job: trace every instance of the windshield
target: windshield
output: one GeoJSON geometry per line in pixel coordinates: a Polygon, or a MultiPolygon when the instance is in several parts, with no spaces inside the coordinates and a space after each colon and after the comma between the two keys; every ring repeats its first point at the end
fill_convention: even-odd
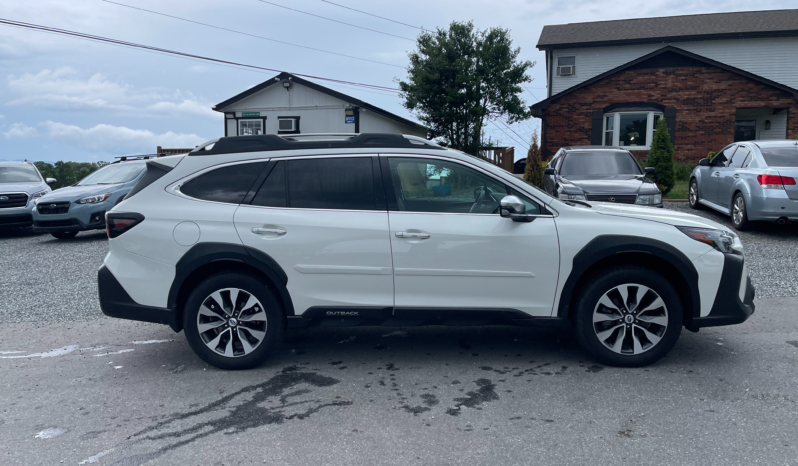
{"type": "Polygon", "coordinates": [[[773,167],[798,167],[798,147],[780,147],[778,148],[762,148],[761,152],[768,166],[773,167]]]}
{"type": "Polygon", "coordinates": [[[629,153],[621,152],[611,152],[607,151],[595,152],[580,151],[569,153],[564,158],[560,172],[561,176],[605,176],[628,175],[640,175],[642,172],[636,160],[629,153]]]}
{"type": "Polygon", "coordinates": [[[0,167],[0,183],[16,183],[39,182],[42,180],[36,170],[31,166],[12,166],[0,167]]]}
{"type": "Polygon", "coordinates": [[[110,184],[123,183],[134,180],[145,168],[144,164],[137,163],[131,164],[110,165],[102,168],[94,172],[79,182],[78,185],[110,184]]]}

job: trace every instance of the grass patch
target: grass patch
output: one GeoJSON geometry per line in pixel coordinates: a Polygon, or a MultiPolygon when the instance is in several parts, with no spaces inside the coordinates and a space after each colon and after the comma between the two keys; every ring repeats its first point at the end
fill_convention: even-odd
{"type": "Polygon", "coordinates": [[[688,199],[688,181],[677,181],[672,189],[668,194],[664,196],[664,199],[688,199]]]}

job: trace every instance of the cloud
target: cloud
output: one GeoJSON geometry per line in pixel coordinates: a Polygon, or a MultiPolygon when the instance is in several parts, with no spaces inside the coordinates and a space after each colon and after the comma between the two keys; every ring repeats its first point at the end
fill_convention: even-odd
{"type": "Polygon", "coordinates": [[[3,133],[7,139],[18,138],[28,138],[36,136],[38,133],[36,128],[28,126],[23,123],[14,123],[7,132],[3,133]]]}
{"type": "Polygon", "coordinates": [[[171,131],[161,134],[157,134],[152,131],[105,124],[99,124],[93,127],[85,129],[78,126],[57,122],[47,121],[40,124],[48,137],[91,152],[102,152],[112,154],[129,154],[134,152],[147,153],[152,153],[157,146],[170,147],[191,148],[207,140],[195,134],[176,133],[171,131]]]}

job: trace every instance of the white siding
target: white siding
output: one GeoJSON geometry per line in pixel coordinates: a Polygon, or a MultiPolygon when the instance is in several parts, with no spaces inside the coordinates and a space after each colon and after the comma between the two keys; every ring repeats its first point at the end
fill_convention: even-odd
{"type": "Polygon", "coordinates": [[[361,108],[360,115],[360,131],[363,133],[394,133],[396,132],[404,134],[414,135],[426,138],[427,136],[425,132],[414,127],[383,116],[370,111],[365,111],[361,108]]]}
{"type": "Polygon", "coordinates": [[[756,140],[779,140],[786,139],[787,123],[788,111],[782,111],[777,114],[773,114],[773,109],[737,109],[735,118],[738,120],[756,120],[756,140]],[[766,131],[766,121],[771,121],[771,129],[766,131]]]}
{"type": "Polygon", "coordinates": [[[779,38],[742,39],[629,45],[625,46],[592,47],[554,50],[553,57],[551,96],[589,79],[668,45],[676,47],[735,67],[794,88],[798,88],[798,61],[795,56],[798,49],[798,38],[794,37],[779,38]],[[576,76],[556,77],[557,56],[576,56],[576,76]]]}

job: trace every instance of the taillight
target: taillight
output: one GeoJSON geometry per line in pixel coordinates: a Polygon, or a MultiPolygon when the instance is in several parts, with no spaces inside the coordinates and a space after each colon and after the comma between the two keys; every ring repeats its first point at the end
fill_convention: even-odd
{"type": "Polygon", "coordinates": [[[145,217],[139,213],[109,212],[106,215],[106,231],[109,238],[115,238],[121,235],[143,221],[145,217]]]}
{"type": "Polygon", "coordinates": [[[771,175],[763,174],[757,176],[757,181],[763,188],[768,189],[784,189],[784,185],[795,185],[796,183],[795,179],[791,177],[782,176],[776,175],[771,175]]]}

